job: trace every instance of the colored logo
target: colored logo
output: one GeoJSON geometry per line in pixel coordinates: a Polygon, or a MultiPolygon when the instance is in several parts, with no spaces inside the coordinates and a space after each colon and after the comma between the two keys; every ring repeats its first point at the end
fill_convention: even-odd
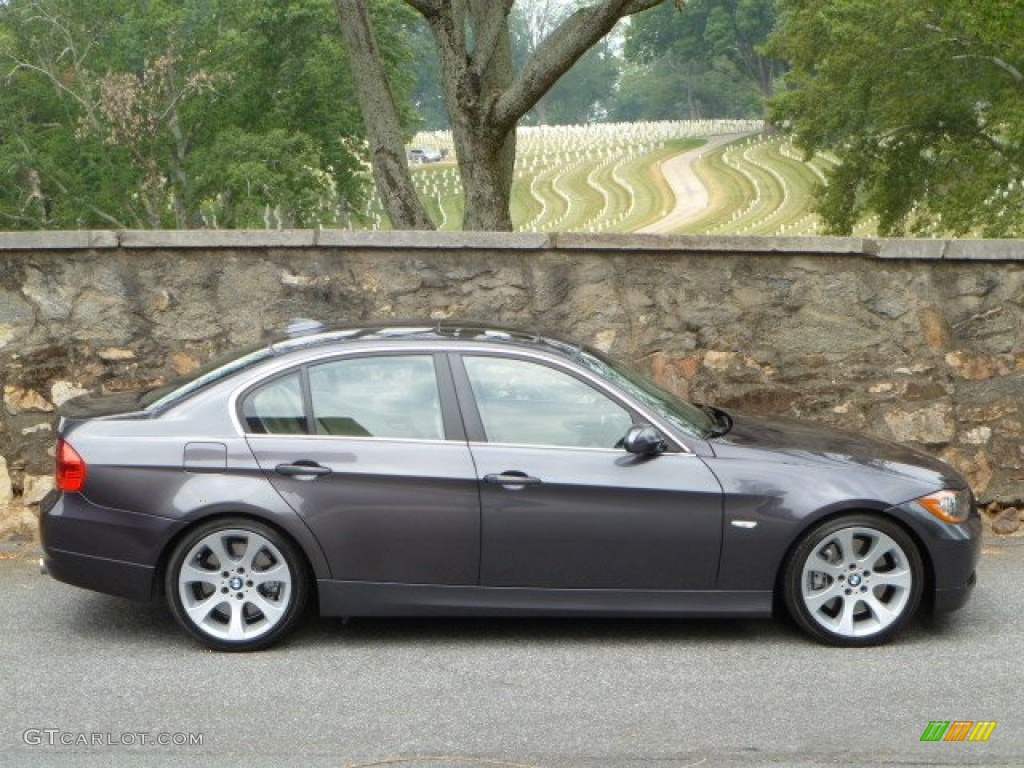
{"type": "Polygon", "coordinates": [[[997,723],[996,721],[930,721],[919,740],[924,741],[987,741],[991,735],[997,723]]]}

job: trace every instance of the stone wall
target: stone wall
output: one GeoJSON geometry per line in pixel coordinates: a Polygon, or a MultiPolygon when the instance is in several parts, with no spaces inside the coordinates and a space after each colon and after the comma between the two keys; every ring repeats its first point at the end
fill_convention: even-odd
{"type": "Polygon", "coordinates": [[[786,413],[917,445],[950,461],[968,475],[981,499],[1009,502],[1024,498],[1024,242],[587,235],[203,231],[199,232],[76,232],[0,234],[0,506],[14,499],[5,527],[33,527],[32,506],[49,489],[56,410],[63,401],[83,391],[115,391],[161,383],[230,348],[251,343],[299,315],[339,324],[448,318],[533,329],[588,342],[632,361],[684,396],[754,413],[786,413]]]}

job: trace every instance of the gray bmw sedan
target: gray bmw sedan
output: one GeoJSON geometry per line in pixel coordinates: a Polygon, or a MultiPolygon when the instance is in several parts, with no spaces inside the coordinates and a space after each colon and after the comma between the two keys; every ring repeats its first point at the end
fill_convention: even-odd
{"type": "Polygon", "coordinates": [[[962,476],[937,459],[898,445],[790,421],[760,419],[686,402],[594,350],[530,333],[451,325],[325,330],[309,322],[271,343],[234,355],[158,391],[76,398],[62,408],[56,451],[57,490],[44,500],[40,521],[46,571],[63,582],[144,601],[163,595],[180,625],[210,648],[230,651],[264,648],[287,634],[310,601],[330,616],[626,616],[757,617],[784,610],[809,636],[832,645],[861,646],[887,641],[919,611],[954,611],[966,601],[974,584],[982,526],[972,494],[962,476]]]}

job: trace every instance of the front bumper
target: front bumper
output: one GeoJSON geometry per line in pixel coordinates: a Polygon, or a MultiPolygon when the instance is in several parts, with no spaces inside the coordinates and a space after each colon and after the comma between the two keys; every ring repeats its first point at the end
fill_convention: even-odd
{"type": "Polygon", "coordinates": [[[156,572],[161,550],[183,523],[175,520],[94,505],[78,493],[50,492],[40,505],[40,535],[44,555],[40,567],[57,580],[91,590],[138,600],[150,600],[154,593],[156,572]]]}
{"type": "Polygon", "coordinates": [[[972,593],[977,581],[977,572],[973,571],[964,586],[950,589],[935,589],[932,612],[936,614],[946,613],[958,610],[965,605],[972,593]]]}
{"type": "Polygon", "coordinates": [[[982,537],[982,523],[977,507],[973,508],[967,520],[958,524],[950,524],[937,519],[913,501],[901,506],[905,518],[912,525],[914,532],[924,545],[924,552],[929,561],[933,578],[931,594],[925,600],[932,613],[937,614],[958,610],[967,602],[977,582],[977,566],[980,558],[982,537]]]}

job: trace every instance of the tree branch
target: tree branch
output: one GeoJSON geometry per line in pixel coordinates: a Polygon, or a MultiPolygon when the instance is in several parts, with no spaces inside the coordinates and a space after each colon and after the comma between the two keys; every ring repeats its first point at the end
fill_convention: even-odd
{"type": "MultiPolygon", "coordinates": [[[[88,200],[70,195],[67,188],[56,175],[48,174],[48,180],[57,187],[58,191],[65,195],[70,197],[83,205],[99,217],[104,220],[113,225],[118,229],[128,229],[126,225],[112,215],[107,213],[96,206],[88,200]]],[[[38,169],[33,169],[38,173],[42,178],[42,174],[38,169]]],[[[25,142],[21,142],[23,146],[25,142]]]]}
{"type": "MultiPolygon", "coordinates": [[[[965,54],[953,56],[954,61],[973,59],[990,62],[1010,75],[1017,85],[1024,85],[1024,73],[1005,60],[997,56],[988,54],[965,54]]],[[[937,42],[941,44],[955,44],[963,49],[978,45],[978,41],[956,37],[948,37],[937,42]]],[[[947,34],[942,27],[932,24],[924,24],[924,28],[928,31],[943,35],[947,34]]]]}
{"type": "Polygon", "coordinates": [[[486,16],[475,32],[474,49],[470,57],[470,72],[473,76],[482,78],[490,63],[502,34],[508,29],[508,17],[515,0],[499,0],[488,4],[486,16]]]}
{"type": "Polygon", "coordinates": [[[953,57],[954,61],[971,59],[987,61],[995,65],[1010,75],[1017,85],[1024,85],[1024,74],[1015,67],[999,57],[991,55],[975,54],[962,54],[953,57]]]}
{"type": "Polygon", "coordinates": [[[490,122],[496,133],[503,133],[512,129],[517,121],[527,112],[582,55],[610,31],[621,18],[647,10],[661,4],[665,0],[605,0],[600,3],[577,10],[552,32],[535,50],[512,85],[501,94],[492,107],[490,122]]]}
{"type": "Polygon", "coordinates": [[[9,79],[19,70],[24,70],[34,72],[43,76],[60,92],[65,94],[82,107],[91,125],[96,126],[93,105],[63,83],[60,78],[45,68],[6,54],[5,56],[14,64],[14,68],[3,79],[9,79]]]}
{"type": "Polygon", "coordinates": [[[440,12],[441,8],[438,0],[404,0],[407,4],[416,10],[427,19],[440,12]]]}

